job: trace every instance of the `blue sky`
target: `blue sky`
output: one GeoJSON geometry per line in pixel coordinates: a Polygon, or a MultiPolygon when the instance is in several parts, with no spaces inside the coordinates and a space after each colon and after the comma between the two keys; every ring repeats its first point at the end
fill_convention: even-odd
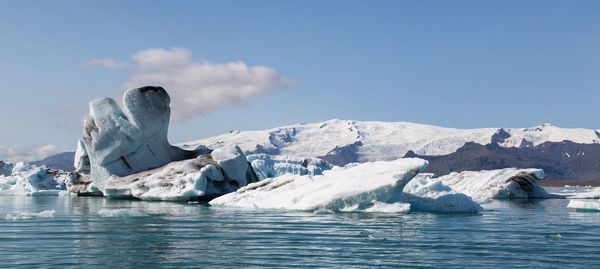
{"type": "MultiPolygon", "coordinates": [[[[595,1],[206,1],[3,1],[0,5],[0,113],[2,120],[0,135],[0,158],[14,158],[38,150],[38,155],[75,147],[76,140],[81,136],[82,120],[88,100],[106,96],[120,97],[125,86],[143,82],[138,77],[152,75],[135,55],[154,49],[167,53],[183,50],[186,60],[180,74],[188,68],[201,67],[226,72],[224,79],[237,76],[233,67],[224,71],[222,66],[237,63],[249,70],[264,66],[270,74],[267,78],[247,78],[236,83],[258,83],[248,95],[236,99],[190,99],[184,94],[195,94],[203,90],[204,85],[174,84],[175,98],[195,100],[199,109],[186,109],[180,102],[172,110],[183,118],[170,127],[170,141],[180,142],[236,130],[262,129],[301,122],[314,122],[336,118],[362,120],[407,121],[463,128],[492,127],[527,127],[548,122],[563,127],[600,128],[598,102],[600,95],[600,2],[595,1]],[[108,59],[114,64],[106,69],[108,59]]],[[[205,79],[190,82],[205,84],[205,79]]]]}

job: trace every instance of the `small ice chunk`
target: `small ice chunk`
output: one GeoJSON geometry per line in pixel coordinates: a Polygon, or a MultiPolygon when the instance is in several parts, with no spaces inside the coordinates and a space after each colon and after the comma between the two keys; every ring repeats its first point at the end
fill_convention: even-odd
{"type": "Polygon", "coordinates": [[[364,210],[365,212],[376,213],[405,213],[409,212],[411,208],[411,204],[407,203],[402,203],[398,202],[392,203],[386,203],[377,201],[373,201],[373,205],[370,207],[364,210]]]}
{"type": "Polygon", "coordinates": [[[136,210],[132,209],[102,209],[98,211],[98,214],[103,217],[140,217],[149,216],[148,214],[141,211],[136,210]]]}
{"type": "Polygon", "coordinates": [[[55,213],[55,210],[47,210],[36,213],[30,213],[26,212],[7,214],[5,217],[6,220],[11,220],[13,221],[30,219],[35,218],[50,218],[54,217],[55,213]]]}

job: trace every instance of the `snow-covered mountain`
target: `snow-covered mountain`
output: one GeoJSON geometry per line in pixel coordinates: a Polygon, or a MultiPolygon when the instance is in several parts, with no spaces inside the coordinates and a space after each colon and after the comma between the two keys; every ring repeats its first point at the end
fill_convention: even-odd
{"type": "Polygon", "coordinates": [[[351,162],[360,162],[382,160],[391,160],[403,157],[410,150],[419,155],[445,155],[454,152],[468,142],[473,142],[484,145],[492,143],[496,143],[502,147],[527,147],[536,146],[546,142],[560,142],[566,140],[583,144],[600,144],[600,131],[591,129],[571,128],[562,128],[546,124],[528,128],[499,128],[459,129],[404,122],[388,122],[341,120],[335,119],[319,123],[297,124],[259,131],[235,131],[225,134],[185,143],[180,146],[191,148],[201,145],[211,148],[217,148],[223,145],[231,143],[237,144],[247,153],[258,153],[281,154],[302,157],[319,157],[339,165],[351,162]]]}
{"type": "MultiPolygon", "coordinates": [[[[428,171],[439,175],[470,170],[497,169],[510,167],[529,168],[541,168],[545,170],[549,179],[600,179],[600,130],[573,128],[562,128],[546,124],[529,128],[496,128],[464,129],[448,128],[414,123],[340,120],[330,120],[320,123],[298,124],[257,131],[235,131],[221,135],[184,143],[179,145],[187,149],[192,149],[202,145],[213,150],[230,143],[239,145],[246,154],[257,153],[266,153],[274,155],[287,155],[302,158],[318,157],[336,165],[344,165],[348,163],[382,160],[393,160],[406,156],[424,158],[431,162],[428,171]]],[[[55,167],[73,167],[73,153],[68,153],[70,158],[60,155],[49,157],[37,163],[55,167]]]]}

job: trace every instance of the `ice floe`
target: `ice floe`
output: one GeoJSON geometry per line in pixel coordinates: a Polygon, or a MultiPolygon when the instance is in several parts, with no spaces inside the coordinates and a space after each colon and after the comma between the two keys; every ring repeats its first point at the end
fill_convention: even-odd
{"type": "Polygon", "coordinates": [[[589,211],[600,211],[600,199],[586,200],[571,199],[567,207],[572,208],[574,208],[578,210],[589,211]]]}
{"type": "Polygon", "coordinates": [[[557,196],[547,193],[539,184],[539,180],[544,177],[544,172],[540,169],[527,169],[508,168],[504,169],[477,171],[466,171],[458,173],[454,172],[444,176],[439,177],[440,181],[455,191],[470,196],[477,201],[483,201],[489,199],[516,199],[539,198],[551,198],[557,196]]]}
{"type": "Polygon", "coordinates": [[[50,218],[54,217],[55,213],[55,210],[47,210],[36,213],[23,212],[19,213],[10,213],[5,216],[5,220],[17,221],[18,220],[25,220],[35,218],[50,218]]]}
{"type": "Polygon", "coordinates": [[[386,162],[380,161],[352,165],[344,168],[336,168],[325,172],[321,175],[301,175],[285,174],[278,177],[266,179],[244,187],[233,193],[222,196],[209,202],[214,206],[228,206],[252,209],[276,209],[310,211],[328,210],[336,212],[406,212],[412,209],[412,202],[418,206],[414,210],[449,212],[476,212],[482,209],[467,196],[450,191],[429,194],[425,191],[408,195],[403,192],[405,185],[419,172],[427,166],[427,162],[420,159],[409,158],[386,162]],[[446,202],[440,202],[441,198],[446,202]]]}
{"type": "MultiPolygon", "coordinates": [[[[0,174],[0,195],[28,195],[32,196],[53,195],[59,195],[67,190],[67,185],[73,177],[73,173],[69,173],[50,169],[44,166],[40,166],[23,163],[18,163],[13,165],[9,164],[12,169],[9,173],[0,174]]],[[[6,162],[4,167],[7,167],[6,162]]]]}
{"type": "Polygon", "coordinates": [[[132,209],[102,209],[97,212],[99,216],[106,217],[141,217],[148,216],[150,215],[144,212],[132,209]]]}

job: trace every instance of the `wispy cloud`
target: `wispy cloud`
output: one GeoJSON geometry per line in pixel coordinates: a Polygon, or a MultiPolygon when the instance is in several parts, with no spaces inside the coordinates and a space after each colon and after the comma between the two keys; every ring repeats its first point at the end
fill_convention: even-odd
{"type": "Polygon", "coordinates": [[[129,66],[129,64],[125,62],[122,62],[118,60],[110,58],[97,58],[89,61],[84,65],[89,66],[99,66],[111,69],[118,69],[123,68],[129,66]]]}
{"type": "Polygon", "coordinates": [[[259,65],[251,66],[241,61],[221,63],[212,63],[204,61],[193,61],[191,52],[184,48],[173,48],[169,49],[153,48],[139,51],[132,55],[134,71],[122,86],[125,90],[150,85],[163,86],[171,95],[172,120],[181,121],[205,114],[216,109],[229,104],[239,103],[253,96],[264,94],[287,87],[292,83],[281,75],[273,68],[259,65]]]}
{"type": "Polygon", "coordinates": [[[12,162],[23,162],[39,160],[51,155],[66,151],[66,149],[55,145],[48,144],[35,148],[9,147],[3,146],[0,145],[0,160],[12,162]]]}

